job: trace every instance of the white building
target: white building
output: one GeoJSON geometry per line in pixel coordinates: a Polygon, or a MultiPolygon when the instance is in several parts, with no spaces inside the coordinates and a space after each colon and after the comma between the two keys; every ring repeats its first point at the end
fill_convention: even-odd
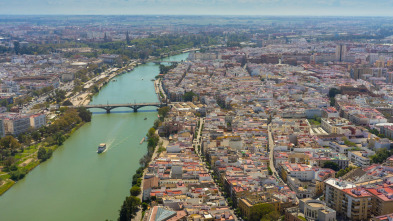
{"type": "Polygon", "coordinates": [[[363,167],[369,166],[370,164],[370,160],[368,156],[369,154],[365,151],[349,151],[348,153],[348,157],[351,161],[352,162],[358,166],[363,167]]]}
{"type": "Polygon", "coordinates": [[[46,115],[44,114],[35,114],[30,116],[30,126],[36,129],[46,125],[46,115]]]}

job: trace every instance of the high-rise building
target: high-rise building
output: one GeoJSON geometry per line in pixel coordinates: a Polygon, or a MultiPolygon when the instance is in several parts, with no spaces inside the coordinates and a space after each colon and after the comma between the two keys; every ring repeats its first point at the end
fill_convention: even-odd
{"type": "Polygon", "coordinates": [[[336,48],[336,60],[340,62],[344,61],[347,53],[347,50],[346,45],[340,44],[341,45],[337,45],[336,48]]]}

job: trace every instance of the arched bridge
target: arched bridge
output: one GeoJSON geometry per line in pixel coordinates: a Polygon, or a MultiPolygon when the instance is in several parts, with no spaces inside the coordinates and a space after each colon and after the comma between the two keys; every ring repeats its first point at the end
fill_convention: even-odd
{"type": "MultiPolygon", "coordinates": [[[[116,108],[123,107],[132,108],[134,112],[137,112],[139,108],[150,106],[161,108],[159,107],[167,106],[167,104],[166,103],[162,103],[156,102],[158,103],[138,103],[120,104],[105,104],[91,105],[87,105],[81,106],[89,109],[94,108],[98,108],[106,110],[107,113],[110,113],[111,110],[116,108]]],[[[79,105],[78,107],[80,107],[79,105]]]]}
{"type": "Polygon", "coordinates": [[[158,64],[158,65],[162,63],[167,63],[172,64],[181,63],[177,61],[153,61],[154,64],[158,64]]]}

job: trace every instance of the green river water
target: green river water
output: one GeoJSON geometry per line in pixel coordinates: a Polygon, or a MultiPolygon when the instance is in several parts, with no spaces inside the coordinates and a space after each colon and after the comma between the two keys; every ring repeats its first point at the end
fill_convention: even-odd
{"type": "MultiPolygon", "coordinates": [[[[129,191],[133,174],[139,166],[139,159],[147,152],[146,143],[139,144],[157,117],[156,108],[145,107],[135,114],[131,109],[123,108],[113,109],[111,114],[106,114],[103,109],[92,110],[93,114],[92,122],[86,124],[79,129],[60,147],[54,153],[51,159],[41,164],[4,194],[0,198],[0,221],[26,220],[33,221],[43,221],[47,220],[60,221],[85,220],[117,220],[119,210],[125,197],[129,195],[129,191]],[[107,143],[108,150],[100,155],[96,153],[98,143],[107,143]]],[[[132,71],[117,77],[103,88],[93,99],[92,104],[157,102],[157,97],[152,79],[159,73],[158,65],[149,63],[138,67],[132,71]]],[[[180,54],[163,60],[178,61],[185,60],[189,54],[180,54]]]]}

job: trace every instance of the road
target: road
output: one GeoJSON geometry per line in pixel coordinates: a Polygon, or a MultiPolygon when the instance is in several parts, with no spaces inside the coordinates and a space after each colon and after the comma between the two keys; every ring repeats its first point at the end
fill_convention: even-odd
{"type": "Polygon", "coordinates": [[[268,138],[269,154],[269,166],[272,172],[274,177],[281,182],[284,183],[284,182],[278,174],[275,167],[274,162],[274,145],[275,147],[274,140],[272,134],[272,128],[270,123],[268,126],[268,138]]]}
{"type": "MultiPolygon", "coordinates": [[[[272,136],[272,131],[271,124],[268,125],[268,130],[269,148],[270,152],[269,153],[269,166],[273,173],[273,176],[282,183],[285,183],[278,174],[274,165],[274,146],[275,146],[273,137],[272,136]]],[[[299,200],[298,197],[296,196],[296,201],[298,204],[299,200]]]]}
{"type": "MultiPolygon", "coordinates": [[[[36,104],[41,104],[47,101],[47,100],[54,92],[54,90],[53,90],[49,92],[40,96],[41,97],[34,98],[28,103],[24,105],[21,111],[23,113],[27,113],[31,111],[36,104]]],[[[69,82],[65,83],[61,83],[57,89],[67,91],[65,92],[70,92],[72,91],[74,87],[74,83],[72,82],[69,82]]]]}
{"type": "Polygon", "coordinates": [[[269,151],[269,166],[272,171],[274,176],[276,176],[277,172],[274,165],[274,141],[272,136],[271,125],[270,123],[268,126],[268,137],[269,143],[268,141],[269,151]]]}
{"type": "Polygon", "coordinates": [[[201,157],[201,155],[200,148],[198,151],[198,146],[202,145],[201,144],[201,139],[202,127],[204,123],[204,118],[201,117],[199,123],[200,126],[199,127],[198,133],[196,138],[194,139],[193,144],[194,148],[196,151],[199,157],[201,157]]]}
{"type": "MultiPolygon", "coordinates": [[[[148,169],[149,168],[145,168],[143,173],[141,185],[141,192],[137,197],[141,199],[142,202],[143,186],[144,178],[146,173],[148,169]]],[[[139,209],[136,214],[133,220],[139,221],[143,218],[142,215],[142,206],[140,206],[139,209]]],[[[166,149],[167,145],[168,147],[169,141],[165,138],[159,137],[159,144],[162,142],[163,147],[166,149]]],[[[156,147],[151,159],[152,159],[151,162],[157,157],[157,152],[159,148],[159,145],[156,147]]],[[[156,130],[156,135],[158,135],[158,130],[156,130]]]]}
{"type": "MultiPolygon", "coordinates": [[[[204,122],[205,119],[201,117],[199,123],[198,134],[196,138],[194,139],[193,144],[195,151],[199,157],[200,163],[209,174],[213,173],[213,171],[208,169],[206,165],[206,162],[202,161],[202,154],[199,148],[199,151],[197,147],[201,145],[201,139],[202,129],[204,122]]],[[[218,195],[224,198],[223,194],[221,193],[220,189],[215,181],[213,181],[214,184],[218,191],[218,195]]],[[[239,220],[232,209],[231,210],[231,211],[235,219],[235,220],[239,220]]],[[[213,177],[212,178],[213,180],[213,177]]]]}

